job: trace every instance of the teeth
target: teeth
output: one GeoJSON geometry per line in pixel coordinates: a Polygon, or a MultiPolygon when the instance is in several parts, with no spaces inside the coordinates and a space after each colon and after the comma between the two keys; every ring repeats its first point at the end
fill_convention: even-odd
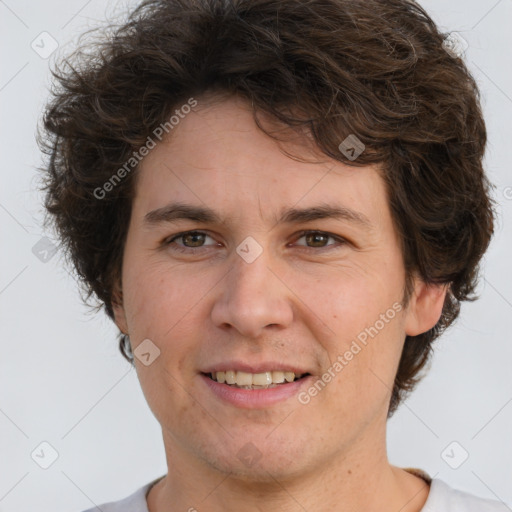
{"type": "MultiPolygon", "coordinates": [[[[265,373],[251,374],[247,374],[251,377],[251,381],[252,379],[251,385],[267,385],[272,384],[273,381],[272,376],[272,372],[263,372],[265,373]]],[[[237,384],[239,384],[238,380],[238,376],[237,379],[237,384]]]]}
{"type": "Polygon", "coordinates": [[[283,383],[285,380],[285,376],[284,372],[280,371],[272,371],[272,382],[275,383],[283,383]]]}
{"type": "Polygon", "coordinates": [[[285,378],[287,382],[292,382],[295,378],[295,374],[292,372],[284,372],[284,378],[285,378]]]}
{"type": "Polygon", "coordinates": [[[239,386],[251,386],[253,383],[253,378],[252,374],[240,371],[236,371],[236,384],[239,386]]]}
{"type": "Polygon", "coordinates": [[[242,371],[236,371],[232,371],[218,372],[214,372],[210,374],[211,378],[219,382],[246,388],[259,387],[272,387],[277,384],[281,384],[285,382],[293,382],[296,378],[300,378],[302,374],[297,375],[293,372],[274,371],[270,371],[254,374],[242,371]]]}

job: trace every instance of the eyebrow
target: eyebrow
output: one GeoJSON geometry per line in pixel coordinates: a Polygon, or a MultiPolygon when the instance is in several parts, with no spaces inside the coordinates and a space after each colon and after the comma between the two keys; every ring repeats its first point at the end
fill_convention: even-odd
{"type": "MultiPolygon", "coordinates": [[[[304,208],[287,208],[282,210],[280,216],[276,222],[279,224],[296,224],[331,218],[349,221],[359,225],[367,229],[371,229],[372,225],[369,219],[362,213],[337,205],[322,204],[320,205],[304,208]]],[[[204,224],[223,224],[227,221],[214,210],[208,207],[191,205],[179,202],[174,202],[167,205],[149,212],[144,217],[143,224],[147,227],[152,227],[164,223],[169,223],[179,220],[189,220],[204,224]]]]}

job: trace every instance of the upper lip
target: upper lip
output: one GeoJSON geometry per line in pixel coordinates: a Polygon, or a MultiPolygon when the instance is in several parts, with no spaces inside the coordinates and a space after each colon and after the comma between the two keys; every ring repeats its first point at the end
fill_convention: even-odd
{"type": "Polygon", "coordinates": [[[228,371],[233,370],[256,374],[257,373],[263,373],[267,371],[274,371],[293,372],[296,374],[302,374],[309,373],[308,370],[291,364],[287,364],[280,362],[272,362],[250,363],[233,360],[231,361],[226,361],[211,365],[200,371],[207,374],[222,371],[228,371]]]}

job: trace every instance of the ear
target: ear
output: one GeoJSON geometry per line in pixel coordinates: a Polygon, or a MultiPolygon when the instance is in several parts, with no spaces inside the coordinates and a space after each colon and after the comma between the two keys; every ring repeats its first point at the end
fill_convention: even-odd
{"type": "Polygon", "coordinates": [[[415,276],[414,286],[414,290],[409,301],[406,311],[405,320],[405,331],[408,336],[415,336],[424,333],[436,325],[441,315],[445,299],[449,284],[428,284],[415,276]]]}
{"type": "Polygon", "coordinates": [[[128,328],[127,324],[125,311],[123,303],[123,295],[120,286],[116,285],[113,292],[112,297],[112,307],[114,314],[114,319],[115,323],[120,330],[123,334],[128,334],[128,328]]]}

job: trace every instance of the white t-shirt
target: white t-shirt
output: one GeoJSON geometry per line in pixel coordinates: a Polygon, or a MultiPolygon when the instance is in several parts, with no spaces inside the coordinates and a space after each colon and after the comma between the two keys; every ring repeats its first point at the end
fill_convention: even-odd
{"type": "MultiPolygon", "coordinates": [[[[480,498],[468,493],[454,489],[443,481],[435,478],[430,480],[430,491],[426,502],[420,512],[511,512],[512,508],[501,502],[497,501],[480,498]]],[[[147,506],[146,496],[153,485],[163,477],[160,477],[155,480],[143,486],[129,496],[119,501],[106,503],[99,506],[99,510],[103,512],[149,512],[147,506]]],[[[94,507],[83,512],[98,512],[98,508],[94,507]]],[[[406,469],[416,474],[421,473],[426,474],[420,470],[412,470],[406,469]]]]}

